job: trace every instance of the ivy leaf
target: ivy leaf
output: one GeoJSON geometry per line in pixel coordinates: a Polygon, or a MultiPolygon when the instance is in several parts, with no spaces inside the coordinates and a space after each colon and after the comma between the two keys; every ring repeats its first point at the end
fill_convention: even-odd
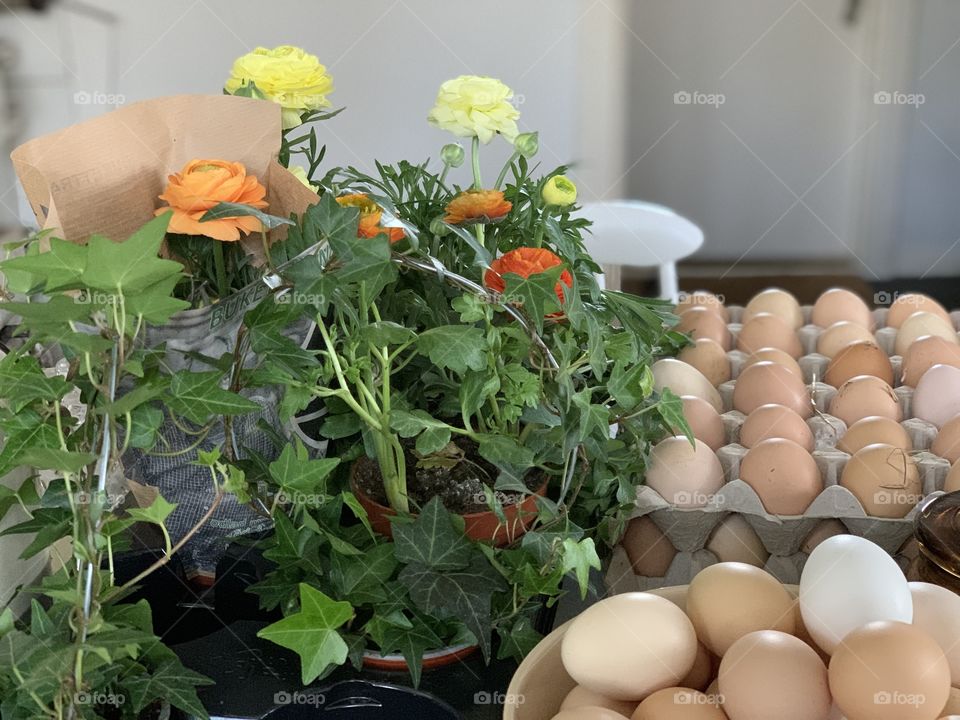
{"type": "Polygon", "coordinates": [[[516,439],[505,435],[484,434],[479,436],[478,452],[483,458],[499,467],[507,466],[509,468],[528,468],[533,466],[535,457],[533,451],[520,445],[516,439]]]}
{"type": "Polygon", "coordinates": [[[208,678],[187,668],[176,658],[169,658],[147,673],[130,674],[121,680],[121,684],[127,691],[134,713],[138,713],[154,701],[160,699],[166,700],[172,705],[197,718],[207,719],[208,715],[196,694],[195,686],[213,684],[208,678]]]}
{"type": "Polygon", "coordinates": [[[355,605],[374,604],[381,602],[385,599],[384,583],[391,577],[397,566],[397,561],[392,544],[381,544],[372,548],[361,558],[336,553],[331,556],[330,579],[338,590],[338,595],[345,598],[355,605]]]}
{"type": "Polygon", "coordinates": [[[376,296],[382,288],[394,280],[397,276],[398,271],[392,259],[392,253],[386,236],[380,235],[373,238],[342,237],[338,239],[331,238],[331,243],[337,258],[343,264],[336,272],[336,278],[343,284],[364,283],[370,296],[376,296]]]}
{"type": "Polygon", "coordinates": [[[56,541],[72,532],[72,515],[69,510],[58,508],[42,508],[32,511],[32,517],[23,522],[7,528],[0,532],[0,536],[19,534],[36,533],[35,537],[20,555],[20,559],[27,559],[46,549],[56,541]]]}
{"type": "Polygon", "coordinates": [[[36,358],[14,354],[9,354],[0,361],[0,396],[9,403],[10,407],[15,413],[32,403],[38,401],[52,402],[60,399],[69,392],[71,386],[60,376],[47,377],[36,358]]]}
{"type": "Polygon", "coordinates": [[[500,390],[500,380],[498,375],[492,373],[471,371],[467,371],[462,377],[459,394],[462,411],[468,417],[474,414],[486,402],[487,398],[495,395],[500,390]]]}
{"type": "Polygon", "coordinates": [[[404,438],[419,436],[416,443],[416,450],[423,455],[427,455],[437,452],[442,449],[450,442],[451,434],[450,426],[443,422],[435,419],[425,411],[417,409],[412,411],[392,410],[390,421],[391,428],[404,438]]]}
{"type": "MultiPolygon", "coordinates": [[[[559,298],[556,293],[556,286],[564,269],[562,264],[524,278],[514,273],[507,273],[503,275],[505,286],[504,296],[505,301],[522,305],[525,314],[534,322],[538,332],[542,332],[545,315],[561,311],[559,298]]],[[[563,292],[573,292],[568,288],[563,292]]]]}
{"type": "Polygon", "coordinates": [[[75,473],[95,460],[96,456],[91,453],[73,452],[62,450],[58,448],[31,447],[26,449],[20,456],[20,463],[39,469],[56,470],[64,472],[75,473]]]}
{"type": "Polygon", "coordinates": [[[634,364],[628,367],[627,363],[620,361],[615,364],[608,381],[607,386],[608,391],[621,407],[629,410],[640,404],[653,390],[652,373],[649,366],[645,364],[634,364]]]}
{"type": "Polygon", "coordinates": [[[442,618],[455,618],[464,623],[477,638],[485,657],[489,658],[491,647],[491,595],[506,588],[503,578],[481,553],[473,553],[468,567],[456,570],[438,571],[418,562],[411,562],[400,572],[399,580],[408,589],[410,597],[419,609],[442,618]]]}
{"type": "Polygon", "coordinates": [[[420,333],[417,342],[420,353],[428,356],[432,362],[439,366],[461,374],[465,373],[468,368],[479,371],[485,368],[487,363],[487,347],[486,338],[482,329],[473,326],[447,325],[433,328],[420,333]]]}
{"type": "Polygon", "coordinates": [[[170,394],[167,399],[167,403],[171,410],[193,422],[200,424],[205,422],[213,415],[237,415],[260,410],[260,405],[238,394],[220,388],[221,375],[218,371],[202,372],[180,371],[173,376],[170,386],[170,394]]]}
{"type": "Polygon", "coordinates": [[[295,444],[289,444],[285,445],[279,457],[269,465],[270,476],[282,487],[306,493],[324,493],[326,488],[324,481],[340,463],[340,458],[309,459],[306,449],[298,439],[295,444]]]}
{"type": "Polygon", "coordinates": [[[498,659],[514,658],[518,661],[524,657],[539,643],[543,636],[535,630],[529,618],[521,615],[509,630],[500,634],[501,644],[497,654],[498,659]]]}
{"type": "Polygon", "coordinates": [[[596,551],[593,539],[588,537],[578,541],[571,538],[563,539],[563,569],[565,573],[572,572],[577,579],[580,591],[581,599],[585,599],[589,588],[589,574],[591,568],[601,570],[601,563],[596,551]]]}
{"type": "Polygon", "coordinates": [[[668,388],[664,388],[661,392],[659,401],[657,405],[657,411],[664,421],[674,432],[678,431],[684,435],[692,445],[694,442],[694,437],[683,413],[683,408],[682,399],[674,393],[668,388]]]}
{"type": "Polygon", "coordinates": [[[159,430],[163,423],[163,412],[158,408],[144,404],[135,408],[131,413],[130,443],[132,447],[150,450],[156,443],[159,430]]]}
{"type": "Polygon", "coordinates": [[[407,627],[390,623],[383,623],[381,636],[379,642],[383,653],[400,652],[406,660],[414,687],[418,687],[421,677],[423,656],[425,652],[443,647],[443,640],[425,623],[417,618],[407,627]]]}
{"type": "Polygon", "coordinates": [[[4,272],[13,271],[17,273],[27,273],[37,278],[47,292],[56,290],[80,286],[80,277],[87,263],[87,247],[57,238],[50,238],[50,250],[39,254],[30,254],[10,259],[0,263],[0,271],[4,272]]]}
{"type": "Polygon", "coordinates": [[[7,438],[0,455],[0,476],[5,475],[20,464],[24,452],[29,448],[59,448],[59,436],[56,429],[48,424],[44,423],[12,432],[7,438]]]}
{"type": "Polygon", "coordinates": [[[107,292],[138,292],[168,276],[180,274],[182,267],[179,263],[158,257],[160,249],[172,213],[164,213],[147,223],[123,242],[115,242],[103,236],[94,235],[89,238],[87,264],[80,279],[86,286],[107,292]]]}
{"type": "Polygon", "coordinates": [[[162,525],[177,506],[177,503],[170,503],[164,499],[161,495],[157,495],[149,507],[145,508],[131,508],[127,511],[130,516],[137,520],[154,524],[162,525]]]}
{"type": "Polygon", "coordinates": [[[351,436],[360,432],[363,426],[360,418],[352,412],[327,416],[321,426],[320,433],[325,437],[331,439],[337,439],[351,436]]]}
{"type": "Polygon", "coordinates": [[[181,279],[179,273],[169,276],[149,286],[138,292],[125,292],[125,303],[124,308],[127,314],[136,317],[142,317],[145,321],[159,325],[167,322],[172,315],[190,307],[190,303],[172,296],[175,288],[181,279]]]}
{"type": "Polygon", "coordinates": [[[360,336],[372,346],[378,347],[403,344],[416,339],[416,333],[411,329],[397,323],[388,321],[377,321],[361,327],[360,336]]]}
{"type": "Polygon", "coordinates": [[[462,531],[455,528],[450,514],[443,506],[438,497],[433,497],[424,507],[419,515],[412,523],[393,525],[393,530],[396,559],[403,563],[417,563],[429,569],[440,571],[461,569],[468,565],[473,551],[473,547],[462,531]]]}
{"type": "Polygon", "coordinates": [[[354,617],[353,607],[347,602],[336,602],[318,590],[304,583],[299,583],[301,610],[259,631],[258,636],[295,652],[301,657],[301,674],[303,685],[308,685],[323,674],[332,666],[343,664],[347,657],[348,647],[336,629],[354,617]]]}
{"type": "Polygon", "coordinates": [[[294,221],[288,218],[268,214],[256,208],[242,203],[220,202],[200,217],[200,223],[221,219],[248,216],[256,218],[267,232],[283,225],[296,225],[294,221]]]}

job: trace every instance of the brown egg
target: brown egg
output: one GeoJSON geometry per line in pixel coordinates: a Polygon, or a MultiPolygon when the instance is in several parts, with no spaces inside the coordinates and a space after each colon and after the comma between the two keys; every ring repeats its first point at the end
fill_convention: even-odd
{"type": "Polygon", "coordinates": [[[866,624],[846,635],[831,657],[828,674],[830,689],[834,700],[848,720],[928,720],[938,717],[948,699],[950,691],[950,670],[943,651],[929,635],[914,626],[899,622],[879,621],[866,624]]]}
{"type": "Polygon", "coordinates": [[[683,687],[674,687],[657,691],[641,702],[632,716],[632,720],[728,720],[726,716],[717,703],[718,698],[712,698],[701,692],[683,687]]]}
{"type": "Polygon", "coordinates": [[[700,371],[688,364],[674,358],[664,358],[655,362],[652,367],[652,371],[654,379],[654,389],[658,392],[662,392],[663,388],[668,388],[679,396],[693,395],[702,398],[708,402],[719,412],[723,412],[723,404],[722,399],[718,391],[700,371]]]}
{"type": "Polygon", "coordinates": [[[789,440],[775,438],[762,441],[750,449],[743,458],[740,465],[740,479],[753,488],[767,512],[777,515],[802,515],[823,489],[823,482],[817,465],[811,454],[801,446],[789,440]]]}
{"type": "Polygon", "coordinates": [[[715,668],[716,662],[714,657],[704,645],[698,642],[697,654],[691,671],[680,681],[679,686],[685,688],[689,688],[702,691],[709,685],[715,676],[715,668]]]}
{"type": "Polygon", "coordinates": [[[697,369],[715,386],[731,379],[731,366],[725,350],[715,341],[708,338],[701,338],[683,349],[679,354],[678,359],[689,364],[697,369]]]}
{"type": "Polygon", "coordinates": [[[894,352],[898,355],[905,355],[912,343],[919,338],[932,335],[941,337],[951,344],[960,344],[957,334],[951,322],[931,313],[919,312],[907,318],[898,329],[894,345],[894,352]]]}
{"type": "Polygon", "coordinates": [[[757,315],[764,313],[776,315],[785,321],[789,327],[795,330],[803,325],[803,318],[800,306],[796,298],[790,293],[778,288],[770,288],[757,294],[749,301],[744,310],[742,321],[744,325],[757,315]]]}
{"type": "Polygon", "coordinates": [[[940,428],[960,412],[960,369],[947,365],[935,365],[921,377],[912,395],[911,406],[913,416],[931,423],[940,428]]]}
{"type": "Polygon", "coordinates": [[[778,404],[789,408],[805,419],[813,414],[813,406],[808,389],[800,379],[784,366],[768,361],[762,361],[752,365],[741,373],[735,384],[733,398],[733,408],[748,415],[755,409],[766,404],[778,404]]]}
{"type": "Polygon", "coordinates": [[[906,319],[917,312],[924,312],[937,315],[949,322],[950,318],[949,314],[941,304],[929,297],[921,294],[908,293],[898,296],[890,306],[885,323],[887,327],[899,328],[906,319]]]}
{"type": "Polygon", "coordinates": [[[960,458],[960,415],[956,415],[945,423],[941,427],[930,448],[931,452],[954,463],[960,458]]]}
{"type": "Polygon", "coordinates": [[[913,448],[910,436],[900,423],[888,417],[868,416],[857,421],[848,428],[837,445],[837,449],[852,455],[862,448],[874,443],[882,443],[903,449],[911,452],[913,448]]]}
{"type": "Polygon", "coordinates": [[[838,351],[832,358],[824,375],[823,382],[838,389],[846,381],[858,375],[869,375],[877,377],[892,386],[894,382],[894,375],[892,366],[889,358],[883,350],[873,342],[865,341],[859,341],[849,344],[838,351]]]}
{"type": "Polygon", "coordinates": [[[680,507],[704,507],[724,483],[723,469],[715,453],[703,441],[695,440],[695,447],[684,437],[672,437],[662,441],[653,448],[645,478],[647,484],[669,502],[680,507]]]}
{"type": "Polygon", "coordinates": [[[655,523],[647,516],[631,518],[621,542],[636,575],[647,577],[663,577],[667,572],[677,552],[675,548],[655,523]]]}
{"type": "Polygon", "coordinates": [[[693,339],[709,338],[715,341],[724,349],[729,349],[731,345],[731,338],[729,330],[722,318],[708,308],[702,307],[694,307],[680,314],[680,321],[674,329],[680,332],[689,334],[693,339]]]}
{"type": "Polygon", "coordinates": [[[833,288],[822,293],[812,308],[811,323],[820,327],[826,328],[840,321],[848,321],[862,326],[872,331],[874,325],[872,313],[869,307],[859,296],[848,290],[840,288],[833,288]]]}
{"type": "Polygon", "coordinates": [[[776,348],[766,347],[752,353],[746,360],[743,365],[741,372],[752,365],[761,362],[767,361],[782,365],[791,371],[799,380],[803,381],[804,377],[803,372],[795,358],[782,350],[776,348]]]}
{"type": "Polygon", "coordinates": [[[719,316],[725,323],[729,321],[729,314],[721,299],[715,294],[702,290],[698,290],[688,293],[686,292],[682,293],[674,311],[678,315],[693,307],[704,307],[710,310],[719,316]]]}
{"type": "Polygon", "coordinates": [[[687,613],[695,628],[699,639],[711,652],[722,657],[734,643],[745,635],[758,630],[777,630],[792,634],[796,627],[796,612],[793,599],[781,583],[765,571],[743,563],[727,562],[709,566],[696,575],[690,584],[687,596],[687,613]]]}
{"type": "Polygon", "coordinates": [[[960,345],[935,335],[918,338],[911,344],[903,358],[902,371],[902,384],[912,387],[916,386],[922,376],[933,366],[939,364],[949,365],[960,368],[960,345]]]}
{"type": "Polygon", "coordinates": [[[695,438],[704,442],[711,450],[715,451],[726,444],[726,434],[722,418],[710,403],[701,398],[686,394],[682,399],[684,415],[695,438]]]}
{"type": "Polygon", "coordinates": [[[751,633],[739,639],[722,658],[719,673],[719,690],[724,702],[723,708],[732,719],[780,720],[828,720],[832,704],[827,668],[816,652],[801,640],[788,633],[767,630],[751,633]]]}
{"type": "Polygon", "coordinates": [[[738,562],[748,564],[762,569],[769,558],[769,554],[758,535],[749,523],[740,514],[732,513],[724,518],[713,531],[706,545],[706,549],[714,554],[720,562],[738,562]]]}
{"type": "Polygon", "coordinates": [[[640,700],[660,689],[673,686],[690,671],[696,658],[697,638],[690,620],[678,606],[664,598],[641,592],[627,592],[607,597],[586,608],[570,622],[561,642],[561,657],[564,668],[573,680],[606,697],[619,700],[640,700]]]}
{"type": "Polygon", "coordinates": [[[562,710],[557,715],[553,716],[552,720],[628,720],[625,716],[606,708],[600,707],[581,706],[571,709],[562,710]]]}
{"type": "Polygon", "coordinates": [[[864,341],[875,342],[874,335],[861,325],[848,321],[839,321],[825,329],[817,339],[817,352],[831,358],[839,352],[842,348],[851,343],[864,341]]]}
{"type": "Polygon", "coordinates": [[[829,538],[837,535],[848,534],[848,530],[839,520],[831,518],[823,520],[815,526],[813,530],[808,534],[801,547],[801,551],[809,555],[820,543],[829,538]]]}
{"type": "Polygon", "coordinates": [[[844,467],[839,484],[852,492],[860,501],[868,515],[875,517],[892,518],[903,518],[922,500],[922,488],[918,469],[914,460],[903,449],[880,443],[866,446],[855,453],[844,467]]]}
{"type": "Polygon", "coordinates": [[[783,438],[793,441],[811,453],[814,449],[814,437],[807,423],[794,411],[782,405],[770,404],[758,407],[749,414],[740,429],[740,444],[747,448],[751,448],[761,441],[772,438],[783,438]]]}
{"type": "Polygon", "coordinates": [[[946,477],[943,490],[947,493],[960,491],[960,461],[958,461],[953,463],[946,477]]]}
{"type": "Polygon", "coordinates": [[[736,345],[737,349],[747,353],[751,353],[764,347],[772,347],[780,349],[795,358],[800,357],[803,353],[803,348],[794,330],[780,317],[767,313],[762,313],[755,316],[744,324],[739,333],[736,345]]]}
{"type": "Polygon", "coordinates": [[[884,416],[900,422],[902,415],[899,400],[889,385],[878,378],[867,375],[861,375],[850,379],[841,386],[831,401],[829,412],[842,420],[849,427],[862,418],[873,416],[884,416]]]}
{"type": "Polygon", "coordinates": [[[614,700],[603,696],[581,685],[576,685],[567,695],[561,704],[560,710],[570,710],[585,707],[594,707],[605,708],[623,716],[629,718],[636,708],[637,702],[614,700]]]}

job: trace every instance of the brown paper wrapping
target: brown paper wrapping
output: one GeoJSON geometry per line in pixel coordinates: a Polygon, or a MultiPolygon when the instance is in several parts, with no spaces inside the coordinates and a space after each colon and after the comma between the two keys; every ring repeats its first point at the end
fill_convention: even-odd
{"type": "MultiPolygon", "coordinates": [[[[15,149],[10,158],[41,228],[55,230],[58,236],[82,244],[94,233],[122,241],[153,217],[168,177],[196,157],[242,162],[267,188],[268,213],[288,218],[291,212],[299,215],[319,198],[277,162],[281,139],[281,107],[268,101],[223,95],[180,95],[134,103],[101,116],[27,142],[15,149]]],[[[260,240],[255,238],[244,246],[259,256],[260,240]]],[[[271,242],[285,237],[285,226],[271,232],[271,242]]]]}

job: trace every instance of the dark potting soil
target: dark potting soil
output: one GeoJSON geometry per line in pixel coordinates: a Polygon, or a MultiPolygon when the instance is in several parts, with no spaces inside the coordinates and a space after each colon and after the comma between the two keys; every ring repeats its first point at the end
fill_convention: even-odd
{"type": "MultiPolygon", "coordinates": [[[[449,463],[441,466],[425,467],[415,453],[412,442],[403,441],[406,460],[407,488],[412,510],[423,506],[434,497],[439,497],[445,508],[454,514],[466,514],[490,510],[485,500],[484,486],[493,489],[498,473],[497,468],[479,455],[476,444],[468,438],[456,438],[452,442],[460,453],[459,460],[453,452],[449,463]]],[[[373,500],[383,505],[389,505],[383,486],[382,476],[377,461],[364,456],[358,460],[354,469],[353,480],[357,487],[373,500]]],[[[540,472],[527,473],[524,484],[531,492],[537,491],[545,479],[540,472]]],[[[498,495],[502,504],[509,505],[522,500],[518,493],[506,492],[498,495]]]]}

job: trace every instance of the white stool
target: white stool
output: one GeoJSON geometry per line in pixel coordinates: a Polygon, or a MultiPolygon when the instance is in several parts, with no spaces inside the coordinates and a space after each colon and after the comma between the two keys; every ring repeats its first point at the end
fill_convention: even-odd
{"type": "Polygon", "coordinates": [[[597,263],[604,267],[606,286],[611,289],[620,289],[619,266],[659,267],[660,297],[678,302],[679,292],[676,262],[694,253],[703,243],[703,232],[698,226],[664,206],[633,200],[617,200],[584,203],[582,212],[593,224],[584,239],[586,248],[597,263]]]}

